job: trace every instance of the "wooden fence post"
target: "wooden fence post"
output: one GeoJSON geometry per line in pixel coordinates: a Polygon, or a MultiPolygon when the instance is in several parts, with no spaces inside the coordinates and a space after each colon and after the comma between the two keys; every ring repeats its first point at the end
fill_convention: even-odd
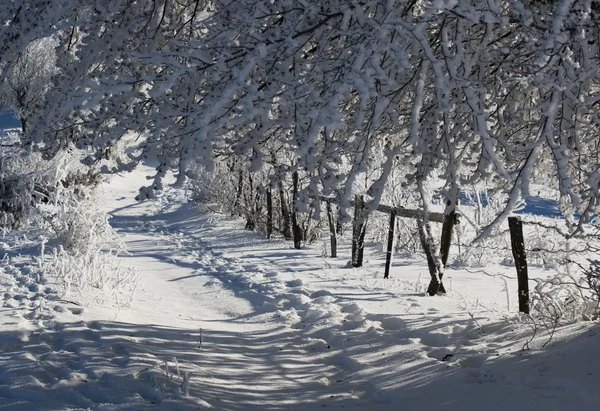
{"type": "Polygon", "coordinates": [[[530,313],[529,296],[528,271],[524,242],[523,229],[523,223],[519,217],[509,217],[508,219],[510,235],[511,235],[511,246],[517,272],[518,284],[519,311],[528,314],[530,313]]]}
{"type": "Polygon", "coordinates": [[[384,279],[388,279],[390,271],[391,265],[393,245],[396,214],[396,210],[392,210],[390,214],[390,220],[388,234],[387,250],[384,277],[384,279]]]}
{"type": "Polygon", "coordinates": [[[366,217],[363,216],[364,202],[364,196],[355,196],[355,209],[353,227],[352,257],[352,267],[361,267],[363,263],[364,249],[364,239],[366,231],[366,217]]]}
{"type": "Polygon", "coordinates": [[[331,258],[337,258],[337,246],[336,229],[333,216],[332,209],[330,201],[326,201],[326,206],[327,210],[328,220],[330,234],[331,258]]]}

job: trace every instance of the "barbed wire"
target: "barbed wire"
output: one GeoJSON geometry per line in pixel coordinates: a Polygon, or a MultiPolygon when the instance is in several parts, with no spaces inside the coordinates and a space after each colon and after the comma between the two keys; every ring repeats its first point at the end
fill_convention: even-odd
{"type": "Polygon", "coordinates": [[[465,267],[460,268],[460,269],[472,274],[483,274],[487,276],[495,278],[496,277],[503,277],[511,280],[515,280],[518,278],[515,276],[510,276],[505,274],[499,273],[493,274],[481,269],[477,270],[473,270],[465,267]]]}
{"type": "MultiPolygon", "coordinates": [[[[558,254],[562,253],[567,254],[572,253],[579,254],[596,252],[598,248],[588,245],[582,248],[566,249],[561,248],[557,249],[550,249],[542,247],[533,247],[529,248],[525,247],[525,252],[537,253],[542,252],[550,254],[558,254]]],[[[452,243],[459,247],[468,247],[480,249],[484,249],[494,251],[503,251],[512,253],[512,248],[508,247],[486,245],[477,243],[452,243]]]]}

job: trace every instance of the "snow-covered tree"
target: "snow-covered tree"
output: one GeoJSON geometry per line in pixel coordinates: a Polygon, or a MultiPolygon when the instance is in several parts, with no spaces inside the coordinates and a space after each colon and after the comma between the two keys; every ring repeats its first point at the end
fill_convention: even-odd
{"type": "Polygon", "coordinates": [[[21,122],[22,132],[26,132],[29,119],[35,114],[36,110],[43,100],[51,85],[51,77],[56,73],[56,56],[54,51],[55,43],[52,38],[43,38],[34,41],[27,46],[24,51],[17,56],[5,78],[3,83],[0,83],[0,106],[12,107],[21,122]]]}
{"type": "MultiPolygon", "coordinates": [[[[50,154],[70,141],[97,149],[98,156],[130,130],[139,133],[144,139],[142,156],[159,159],[154,185],[142,190],[140,198],[152,196],[168,169],[176,169],[182,180],[197,162],[211,168],[213,154],[247,156],[249,168],[257,170],[269,156],[271,143],[283,144],[295,157],[287,172],[300,170],[313,179],[304,190],[326,194],[338,193],[346,203],[351,197],[350,188],[385,141],[381,176],[366,190],[375,203],[381,198],[387,179],[398,162],[412,167],[405,180],[427,199],[426,181],[434,173],[445,178],[448,212],[454,208],[460,185],[485,179],[510,194],[506,210],[484,232],[491,232],[526,192],[535,169],[542,163],[550,165],[566,211],[579,210],[585,219],[595,212],[600,195],[597,138],[599,122],[595,110],[598,98],[598,5],[590,0],[519,1],[515,0],[464,1],[390,0],[214,1],[186,0],[43,1],[12,0],[2,11],[3,75],[26,44],[55,30],[61,41],[57,86],[47,95],[44,113],[54,121],[42,121],[31,136],[33,145],[50,154]]],[[[583,226],[573,224],[572,233],[583,226]]]]}

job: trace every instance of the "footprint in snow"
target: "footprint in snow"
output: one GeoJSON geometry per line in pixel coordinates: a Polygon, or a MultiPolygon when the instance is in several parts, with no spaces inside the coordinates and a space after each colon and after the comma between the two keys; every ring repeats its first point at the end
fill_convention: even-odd
{"type": "Polygon", "coordinates": [[[447,348],[436,348],[438,349],[429,350],[431,351],[427,352],[426,356],[433,359],[444,362],[451,362],[455,360],[455,356],[454,351],[447,348]]]}
{"type": "Polygon", "coordinates": [[[314,299],[321,297],[332,296],[332,294],[330,291],[326,290],[325,290],[314,291],[311,295],[310,294],[311,298],[316,298],[314,299]]]}
{"type": "Polygon", "coordinates": [[[326,295],[315,297],[315,292],[310,295],[312,299],[313,297],[313,303],[316,304],[322,305],[334,303],[336,300],[333,296],[329,295],[326,295]]]}
{"type": "Polygon", "coordinates": [[[358,303],[354,302],[350,303],[340,304],[341,308],[341,312],[346,313],[352,313],[356,314],[363,313],[363,310],[358,303]]]}
{"type": "Polygon", "coordinates": [[[484,354],[472,354],[474,355],[469,355],[459,361],[459,364],[464,368],[470,368],[477,369],[482,368],[485,362],[488,358],[488,356],[484,354]]]}
{"type": "Polygon", "coordinates": [[[303,285],[303,283],[301,279],[296,279],[298,280],[294,280],[286,282],[286,286],[291,287],[299,287],[303,285]]]}
{"type": "Polygon", "coordinates": [[[422,306],[420,304],[415,302],[416,303],[412,303],[406,310],[407,313],[414,308],[418,308],[422,306]]]}
{"type": "Polygon", "coordinates": [[[540,367],[537,370],[537,372],[541,374],[546,373],[552,370],[552,366],[547,364],[541,363],[539,364],[537,364],[535,365],[540,367]]]}
{"type": "Polygon", "coordinates": [[[383,329],[391,331],[396,331],[401,330],[406,328],[406,324],[402,319],[395,317],[389,317],[381,320],[380,322],[383,329]]]}
{"type": "Polygon", "coordinates": [[[426,346],[433,347],[445,347],[453,345],[456,340],[449,335],[442,333],[437,333],[431,332],[420,337],[420,343],[426,346]]]}
{"type": "Polygon", "coordinates": [[[81,332],[82,337],[86,340],[91,341],[100,341],[101,339],[101,334],[96,330],[89,329],[81,332]]]}
{"type": "Polygon", "coordinates": [[[479,384],[486,383],[495,383],[501,380],[501,376],[489,370],[473,369],[469,369],[466,376],[465,381],[468,383],[475,383],[479,384]]]}
{"type": "Polygon", "coordinates": [[[111,344],[109,347],[110,349],[115,355],[120,356],[128,356],[130,353],[129,348],[129,344],[126,342],[118,342],[111,344]]]}
{"type": "Polygon", "coordinates": [[[74,315],[81,315],[83,312],[83,308],[73,307],[68,307],[68,310],[74,315]]]}
{"type": "Polygon", "coordinates": [[[344,319],[340,329],[343,331],[350,331],[362,328],[364,328],[366,324],[366,320],[354,320],[344,319]]]}
{"type": "Polygon", "coordinates": [[[85,326],[93,330],[101,330],[103,327],[100,321],[92,321],[90,322],[85,323],[85,326]]]}

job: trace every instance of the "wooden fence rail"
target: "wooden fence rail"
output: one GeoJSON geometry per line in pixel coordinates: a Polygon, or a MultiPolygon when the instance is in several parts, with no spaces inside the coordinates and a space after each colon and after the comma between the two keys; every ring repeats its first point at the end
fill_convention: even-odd
{"type": "MultiPolygon", "coordinates": [[[[397,217],[410,218],[416,218],[425,219],[425,212],[422,210],[413,209],[409,209],[402,207],[392,207],[387,205],[379,204],[375,210],[388,214],[390,214],[394,211],[397,217]]],[[[428,221],[434,222],[443,223],[444,219],[444,214],[437,212],[428,212],[428,221]]],[[[320,200],[325,202],[329,202],[333,204],[339,205],[339,201],[337,198],[333,198],[322,196],[320,196],[320,200]]],[[[355,206],[355,201],[351,199],[350,204],[351,206],[355,206]]]]}

